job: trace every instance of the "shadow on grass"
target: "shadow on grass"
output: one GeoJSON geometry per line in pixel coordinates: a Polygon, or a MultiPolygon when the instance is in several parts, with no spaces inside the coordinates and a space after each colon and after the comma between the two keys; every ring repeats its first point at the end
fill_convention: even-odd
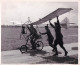
{"type": "Polygon", "coordinates": [[[61,63],[74,64],[78,64],[78,59],[76,59],[72,57],[67,56],[65,57],[60,57],[54,56],[56,57],[52,56],[47,56],[49,57],[42,57],[45,59],[51,62],[53,61],[54,62],[55,61],[57,63],[61,63]]]}

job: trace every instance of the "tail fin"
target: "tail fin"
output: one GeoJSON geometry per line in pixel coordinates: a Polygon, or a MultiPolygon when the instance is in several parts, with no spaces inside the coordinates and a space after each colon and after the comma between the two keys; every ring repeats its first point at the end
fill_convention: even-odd
{"type": "Polygon", "coordinates": [[[68,29],[69,25],[69,19],[67,17],[63,19],[61,23],[61,27],[66,28],[64,29],[68,29]]]}

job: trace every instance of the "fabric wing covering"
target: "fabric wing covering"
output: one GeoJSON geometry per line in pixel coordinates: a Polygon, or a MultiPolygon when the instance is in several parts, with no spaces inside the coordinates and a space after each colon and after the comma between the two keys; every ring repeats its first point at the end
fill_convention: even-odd
{"type": "Polygon", "coordinates": [[[61,15],[66,13],[74,9],[70,8],[58,8],[58,9],[49,14],[41,19],[35,22],[31,23],[33,25],[38,25],[43,23],[49,20],[61,15]]]}

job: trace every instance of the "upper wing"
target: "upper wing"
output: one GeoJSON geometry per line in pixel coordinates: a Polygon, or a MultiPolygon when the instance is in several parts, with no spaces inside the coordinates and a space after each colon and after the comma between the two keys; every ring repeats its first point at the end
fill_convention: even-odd
{"type": "Polygon", "coordinates": [[[70,8],[58,8],[58,9],[46,16],[39,20],[30,24],[34,25],[38,25],[47,21],[56,17],[68,12],[74,9],[70,8]]]}

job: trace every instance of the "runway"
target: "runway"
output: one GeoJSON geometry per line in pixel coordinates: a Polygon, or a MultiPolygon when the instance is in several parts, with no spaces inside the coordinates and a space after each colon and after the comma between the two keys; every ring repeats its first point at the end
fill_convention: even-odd
{"type": "Polygon", "coordinates": [[[36,51],[32,50],[29,50],[27,53],[21,54],[22,53],[18,50],[3,51],[1,53],[1,63],[4,64],[57,64],[55,63],[60,64],[58,63],[65,64],[77,64],[78,62],[78,47],[77,43],[72,43],[68,44],[64,44],[65,47],[68,52],[68,56],[66,57],[64,56],[64,52],[59,46],[57,47],[59,52],[59,55],[55,57],[53,56],[54,52],[52,52],[52,48],[49,46],[45,46],[42,51],[38,51],[34,50],[36,51]]]}

